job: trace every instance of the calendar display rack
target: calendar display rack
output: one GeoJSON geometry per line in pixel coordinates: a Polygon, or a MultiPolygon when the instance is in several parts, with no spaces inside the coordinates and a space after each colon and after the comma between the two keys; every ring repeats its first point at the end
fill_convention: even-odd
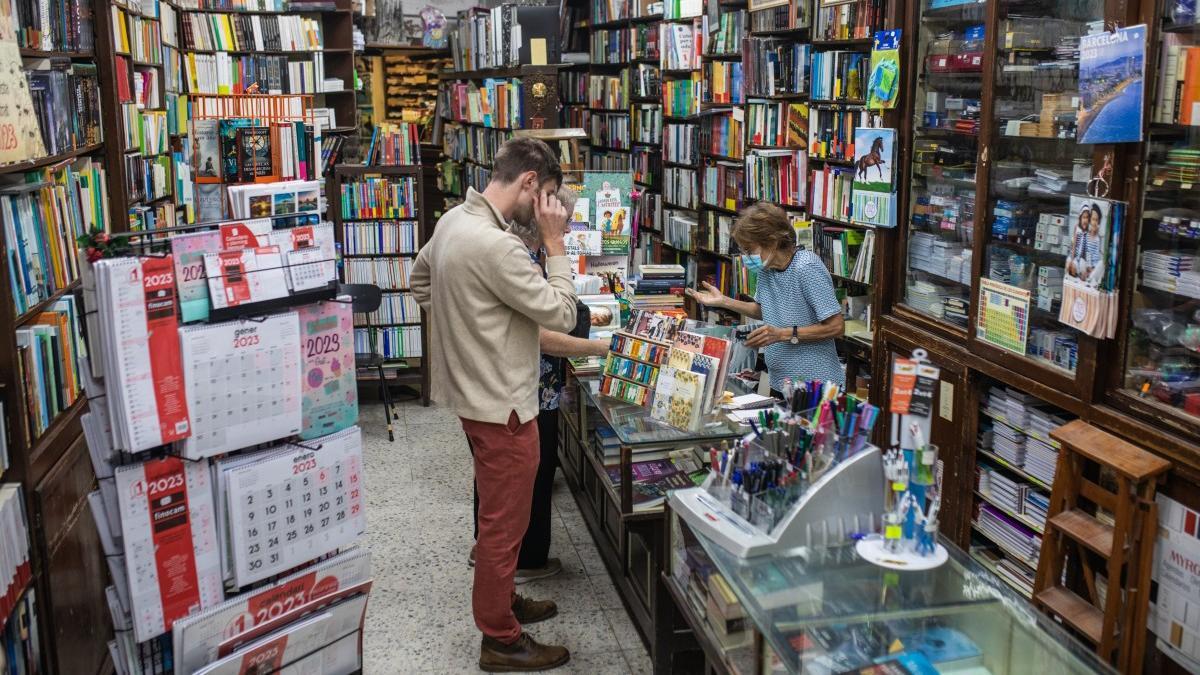
{"type": "MultiPolygon", "coordinates": [[[[295,331],[281,349],[295,349],[294,392],[282,392],[276,383],[262,384],[272,400],[294,400],[297,433],[196,459],[181,439],[130,453],[115,448],[116,436],[108,431],[110,421],[130,412],[112,409],[125,401],[113,395],[112,382],[93,379],[90,364],[85,365],[91,410],[82,421],[100,486],[90,502],[114,584],[107,593],[116,635],[109,648],[117,673],[172,673],[182,640],[200,640],[198,649],[215,659],[217,635],[186,638],[170,624],[183,620],[202,626],[237,602],[251,603],[287,584],[296,585],[295,572],[333,559],[364,558],[359,576],[369,575],[369,560],[353,546],[365,529],[360,430],[357,426],[357,403],[345,410],[307,410],[313,391],[301,391],[300,370],[311,373],[314,365],[304,358],[340,342],[337,368],[353,374],[354,351],[349,340],[351,313],[348,304],[336,299],[337,283],[331,280],[326,286],[267,301],[211,311],[206,321],[179,329],[181,342],[188,343],[184,331],[233,330],[233,344],[225,348],[231,358],[246,333],[269,344],[264,325],[291,322],[295,331]],[[191,569],[181,583],[194,586],[197,594],[184,613],[166,597],[148,591],[143,577],[150,576],[152,590],[158,587],[155,576],[176,574],[158,556],[165,544],[157,540],[161,515],[169,503],[185,511],[193,548],[183,551],[191,569]],[[300,326],[333,325],[333,333],[317,334],[300,326]],[[155,491],[170,484],[172,497],[155,491]]],[[[247,626],[240,648],[250,649],[280,638],[317,609],[333,611],[347,602],[360,602],[361,596],[342,597],[317,588],[305,588],[306,609],[271,627],[271,634],[261,637],[261,626],[247,626]]],[[[240,386],[229,379],[237,374],[213,372],[209,385],[215,397],[244,400],[224,407],[231,411],[262,403],[234,394],[264,373],[245,369],[240,386]]],[[[195,374],[211,372],[183,363],[193,436],[201,436],[203,419],[194,389],[204,383],[195,374]]],[[[85,277],[83,296],[96,298],[88,313],[113,311],[91,284],[99,276],[85,277]]],[[[87,337],[94,358],[105,356],[107,334],[97,330],[87,337]]],[[[201,344],[200,354],[214,355],[228,342],[223,336],[201,344]]],[[[254,361],[270,370],[288,370],[274,350],[269,358],[254,361]]],[[[157,238],[139,237],[134,249],[157,249],[168,241],[157,238]]],[[[352,379],[322,382],[320,389],[354,390],[352,379]]],[[[141,262],[171,258],[168,252],[133,255],[123,257],[141,262]]],[[[176,236],[222,223],[170,228],[176,236]]],[[[225,361],[232,367],[243,368],[248,364],[245,355],[225,361]]],[[[347,634],[330,637],[327,647],[348,638],[347,634]]],[[[176,326],[175,299],[168,293],[176,326]]],[[[119,371],[107,370],[106,375],[116,380],[119,371]]]]}
{"type": "MultiPolygon", "coordinates": [[[[381,313],[378,318],[355,316],[356,343],[359,353],[380,350],[385,362],[383,386],[402,385],[419,385],[423,405],[429,406],[429,370],[424,356],[429,350],[427,317],[424,311],[416,307],[407,283],[407,271],[398,285],[389,286],[379,277],[364,278],[348,268],[356,265],[377,264],[408,271],[420,249],[428,241],[429,229],[424,191],[425,173],[422,166],[370,166],[351,164],[340,164],[335,167],[328,184],[328,194],[335,200],[364,187],[364,181],[376,181],[391,186],[403,181],[409,188],[400,192],[409,196],[410,203],[393,205],[393,211],[387,213],[364,205],[361,209],[342,203],[340,208],[330,208],[338,249],[342,258],[340,278],[347,283],[376,283],[383,292],[384,303],[400,303],[415,311],[415,315],[395,316],[381,313]],[[348,253],[347,228],[365,224],[383,229],[410,227],[411,237],[405,241],[393,241],[381,233],[369,252],[348,253]],[[395,351],[393,342],[383,340],[384,332],[390,331],[389,338],[398,332],[411,334],[413,328],[420,333],[414,340],[401,343],[399,348],[418,347],[416,354],[395,351]]],[[[372,374],[365,370],[359,377],[361,382],[371,380],[372,374]]]]}

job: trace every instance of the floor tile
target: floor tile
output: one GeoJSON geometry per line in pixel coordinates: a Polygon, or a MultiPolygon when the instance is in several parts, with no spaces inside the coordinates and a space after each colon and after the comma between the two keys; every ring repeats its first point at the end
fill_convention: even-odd
{"type": "MultiPolygon", "coordinates": [[[[471,495],[472,469],[469,451],[456,416],[441,408],[399,403],[400,419],[394,423],[396,442],[388,443],[381,404],[365,402],[361,406],[368,507],[368,531],[364,545],[372,551],[374,580],[364,639],[365,673],[476,673],[480,637],[470,611],[473,570],[465,564],[472,540],[471,495]]],[[[528,629],[541,642],[566,645],[572,652],[572,661],[555,673],[620,674],[649,671],[643,669],[640,638],[630,643],[632,627],[561,473],[554,489],[551,554],[563,562],[562,574],[518,587],[518,593],[559,603],[560,615],[528,629]]]]}
{"type": "Polygon", "coordinates": [[[648,653],[643,649],[629,649],[622,652],[632,675],[650,675],[653,671],[653,663],[648,653]]]}

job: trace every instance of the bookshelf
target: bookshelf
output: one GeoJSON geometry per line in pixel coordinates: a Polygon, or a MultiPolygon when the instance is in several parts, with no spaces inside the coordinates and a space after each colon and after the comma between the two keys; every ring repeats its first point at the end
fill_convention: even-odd
{"type": "MultiPolygon", "coordinates": [[[[426,316],[408,290],[407,278],[416,255],[429,237],[428,219],[425,215],[424,169],[420,166],[369,166],[342,164],[334,168],[329,187],[330,199],[340,199],[340,208],[331,208],[336,241],[342,253],[341,278],[345,283],[374,283],[383,290],[383,301],[378,312],[370,318],[371,329],[366,328],[367,317],[354,315],[355,351],[369,354],[373,349],[384,356],[386,381],[377,383],[380,387],[396,385],[419,385],[423,404],[429,406],[429,371],[423,355],[428,352],[428,334],[426,316]],[[360,196],[368,194],[377,199],[372,210],[360,196]]],[[[379,378],[365,371],[359,374],[359,380],[375,382],[379,378]]]]}
{"type": "MultiPolygon", "coordinates": [[[[29,532],[30,580],[10,587],[11,599],[36,603],[36,620],[28,625],[27,644],[4,644],[11,666],[46,672],[99,672],[104,666],[110,630],[105,620],[103,560],[95,532],[75,515],[86,508],[86,494],[95,479],[82,442],[80,416],[88,409],[76,360],[83,313],[78,301],[79,263],[75,253],[75,236],[109,223],[106,181],[110,179],[103,160],[107,137],[101,123],[100,84],[96,74],[94,33],[85,21],[80,32],[38,30],[40,22],[24,15],[15,27],[20,61],[11,64],[30,86],[19,95],[29,95],[35,117],[31,126],[41,147],[40,155],[0,165],[4,217],[0,218],[0,249],[7,251],[0,264],[6,290],[0,295],[0,431],[6,450],[0,458],[0,482],[20,485],[29,532]]],[[[90,17],[88,3],[59,2],[57,8],[90,17]]]]}
{"type": "Polygon", "coordinates": [[[450,67],[450,50],[374,43],[367,43],[360,61],[362,65],[360,72],[364,85],[358,104],[358,124],[361,135],[380,122],[408,122],[421,124],[421,142],[431,143],[433,139],[438,83],[437,73],[450,67]]]}
{"type": "Polygon", "coordinates": [[[109,187],[113,212],[122,215],[119,231],[160,229],[204,220],[193,162],[196,138],[192,125],[196,98],[257,93],[303,94],[313,97],[328,135],[354,131],[357,123],[356,84],[350,0],[323,0],[318,2],[222,3],[205,0],[123,2],[108,0],[95,13],[102,101],[105,109],[121,111],[104,117],[106,137],[125,141],[107,144],[106,157],[113,175],[109,187]]]}

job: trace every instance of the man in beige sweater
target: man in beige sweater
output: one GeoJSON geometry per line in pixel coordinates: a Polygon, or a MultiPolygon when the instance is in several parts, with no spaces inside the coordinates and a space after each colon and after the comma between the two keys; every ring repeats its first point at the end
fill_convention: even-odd
{"type": "Polygon", "coordinates": [[[428,313],[430,337],[431,398],[454,409],[472,445],[479,496],[479,527],[472,603],[476,624],[483,633],[479,666],[489,672],[545,670],[567,663],[570,655],[565,647],[540,645],[521,629],[521,624],[545,620],[557,614],[555,603],[533,601],[514,594],[514,580],[519,548],[529,522],[533,485],[539,461],[538,427],[539,327],[567,333],[576,323],[575,293],[563,240],[568,228],[566,211],[555,196],[563,175],[554,153],[541,141],[525,138],[507,141],[496,154],[490,182],[482,193],[469,189],[464,203],[446,213],[417,257],[409,280],[414,297],[428,313]],[[545,279],[532,264],[526,246],[505,228],[511,220],[536,220],[547,256],[545,279]]]}

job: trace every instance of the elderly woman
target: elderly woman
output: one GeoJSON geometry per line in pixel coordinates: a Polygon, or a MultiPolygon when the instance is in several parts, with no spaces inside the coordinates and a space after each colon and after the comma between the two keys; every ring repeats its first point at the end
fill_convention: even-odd
{"type": "Polygon", "coordinates": [[[755,302],[738,301],[728,297],[706,281],[700,291],[688,289],[688,294],[704,305],[724,308],[755,319],[761,319],[766,323],[748,335],[745,342],[747,347],[762,348],[769,374],[771,387],[778,396],[787,377],[793,381],[828,380],[844,386],[845,370],[838,358],[834,339],[844,333],[843,309],[836,296],[830,274],[817,254],[797,247],[794,230],[782,209],[774,205],[760,202],[748,207],[738,219],[731,234],[743,252],[741,258],[744,266],[758,274],[755,302]]]}

